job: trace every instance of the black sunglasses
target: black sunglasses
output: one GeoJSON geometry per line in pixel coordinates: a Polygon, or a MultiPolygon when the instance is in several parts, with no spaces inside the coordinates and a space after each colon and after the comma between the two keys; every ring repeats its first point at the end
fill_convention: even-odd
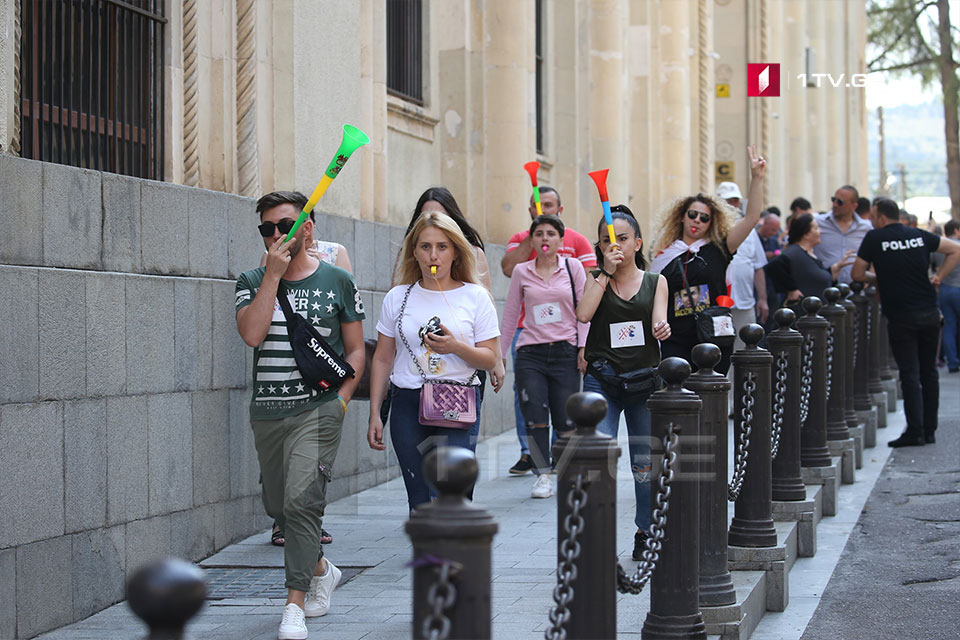
{"type": "Polygon", "coordinates": [[[291,230],[295,223],[295,219],[285,218],[276,223],[272,222],[265,222],[257,226],[262,237],[272,237],[274,234],[275,228],[280,230],[281,234],[287,234],[291,230]]]}
{"type": "Polygon", "coordinates": [[[711,218],[711,213],[700,212],[693,210],[688,210],[686,213],[688,219],[692,220],[696,220],[699,214],[700,222],[705,224],[710,222],[711,218]]]}
{"type": "Polygon", "coordinates": [[[831,198],[832,202],[843,205],[844,204],[845,204],[843,200],[839,198],[835,197],[833,197],[831,198]]]}

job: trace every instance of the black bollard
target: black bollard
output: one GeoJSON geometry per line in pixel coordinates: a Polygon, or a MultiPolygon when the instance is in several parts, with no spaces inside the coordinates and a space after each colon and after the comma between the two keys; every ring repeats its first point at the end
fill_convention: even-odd
{"type": "Polygon", "coordinates": [[[845,386],[844,399],[844,413],[848,429],[854,429],[859,425],[854,404],[855,386],[855,354],[858,337],[858,329],[856,323],[856,306],[850,297],[852,292],[851,287],[845,283],[840,283],[838,287],[841,297],[840,303],[846,311],[845,322],[845,353],[844,382],[845,386]]]}
{"type": "Polygon", "coordinates": [[[856,332],[857,338],[854,359],[855,366],[853,379],[854,383],[854,409],[859,412],[869,412],[873,408],[868,389],[868,367],[870,343],[869,336],[870,302],[865,293],[865,288],[862,282],[853,282],[851,286],[854,293],[852,299],[856,309],[856,332]]]}
{"type": "Polygon", "coordinates": [[[566,637],[572,640],[610,638],[616,637],[616,586],[617,582],[616,543],[616,478],[617,460],[621,452],[616,440],[596,431],[596,426],[607,414],[607,402],[600,394],[588,392],[571,395],[566,404],[567,415],[578,427],[569,437],[559,437],[553,446],[553,457],[560,472],[557,485],[557,541],[558,563],[555,604],[550,616],[553,631],[566,628],[566,637]],[[558,596],[566,602],[556,602],[558,596]]]}
{"type": "Polygon", "coordinates": [[[773,359],[774,408],[773,415],[775,422],[780,412],[776,411],[779,388],[778,376],[781,369],[785,368],[785,385],[782,402],[781,426],[777,454],[772,463],[772,496],[774,501],[801,501],[806,499],[806,491],[801,472],[800,449],[800,426],[799,415],[795,408],[800,405],[801,364],[803,336],[791,327],[797,318],[791,309],[781,308],[774,315],[778,328],[768,334],[767,339],[773,359]]]}
{"type": "Polygon", "coordinates": [[[829,322],[818,314],[822,304],[819,298],[810,296],[804,299],[802,305],[807,314],[797,320],[797,328],[804,337],[804,361],[809,353],[810,378],[806,420],[801,426],[801,466],[806,467],[826,467],[832,464],[830,453],[826,443],[826,345],[829,322]]]}
{"type": "Polygon", "coordinates": [[[736,593],[728,567],[727,551],[728,495],[727,483],[728,413],[728,396],[731,385],[728,378],[712,370],[721,359],[721,350],[710,342],[694,346],[691,356],[698,370],[688,378],[685,387],[698,394],[702,402],[699,420],[699,462],[698,466],[700,507],[699,512],[699,602],[701,606],[719,606],[735,604],[736,593]]]}
{"type": "Polygon", "coordinates": [[[823,293],[826,303],[821,310],[821,315],[828,320],[826,368],[827,372],[826,391],[827,395],[826,440],[848,440],[851,436],[847,426],[845,407],[846,383],[845,385],[846,371],[845,355],[846,351],[846,310],[839,304],[841,292],[835,287],[827,287],[823,293]]]}
{"type": "Polygon", "coordinates": [[[739,335],[746,347],[730,356],[734,370],[734,420],[735,456],[734,485],[737,480],[742,438],[747,422],[750,426],[746,466],[729,531],[728,545],[744,547],[762,547],[777,546],[777,537],[772,516],[771,413],[771,375],[773,358],[769,352],[756,346],[763,337],[763,328],[752,323],[740,328],[739,335]]]}
{"type": "Polygon", "coordinates": [[[464,498],[466,492],[477,481],[478,465],[474,454],[466,448],[441,446],[428,453],[424,458],[423,471],[427,481],[439,494],[436,500],[420,507],[411,515],[404,528],[413,545],[413,638],[429,638],[435,629],[452,640],[472,638],[487,639],[491,638],[491,545],[499,526],[489,512],[464,498]]]}
{"type": "MultiPolygon", "coordinates": [[[[651,580],[650,607],[641,631],[641,639],[677,638],[690,639],[706,639],[706,630],[699,607],[698,582],[698,551],[699,509],[696,453],[685,453],[682,448],[677,454],[676,473],[670,486],[669,508],[666,514],[665,536],[657,565],[651,580]]],[[[660,362],[658,372],[666,384],[665,388],[652,394],[647,403],[651,413],[651,434],[654,442],[663,442],[673,423],[675,431],[689,433],[697,431],[702,403],[697,394],[681,387],[690,374],[690,364],[681,358],[671,357],[660,362]]],[[[651,484],[651,504],[658,504],[657,496],[661,482],[662,466],[657,472],[651,484]]],[[[611,639],[616,635],[603,636],[611,639]]]]}
{"type": "Polygon", "coordinates": [[[891,356],[889,346],[889,336],[886,318],[882,311],[882,303],[879,316],[880,321],[879,324],[878,340],[880,352],[878,363],[879,367],[878,373],[881,380],[894,380],[895,376],[890,365],[891,356]]]}
{"type": "Polygon", "coordinates": [[[875,286],[869,286],[865,292],[869,301],[869,316],[868,320],[869,336],[868,363],[868,393],[872,395],[881,393],[885,391],[880,375],[881,361],[881,345],[884,338],[880,331],[880,317],[879,302],[877,296],[877,290],[875,286]]]}
{"type": "Polygon", "coordinates": [[[202,608],[207,592],[203,571],[194,564],[174,558],[168,558],[140,568],[127,583],[126,593],[129,605],[135,615],[145,622],[151,630],[147,640],[177,640],[182,639],[186,623],[202,608]]]}

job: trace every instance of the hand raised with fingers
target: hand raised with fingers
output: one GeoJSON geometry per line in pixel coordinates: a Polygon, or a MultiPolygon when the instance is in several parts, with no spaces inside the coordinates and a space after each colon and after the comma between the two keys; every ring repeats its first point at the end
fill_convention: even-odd
{"type": "Polygon", "coordinates": [[[763,179],[765,175],[766,163],[766,159],[758,154],[756,150],[756,145],[748,145],[747,149],[750,161],[751,175],[753,179],[763,179]]]}

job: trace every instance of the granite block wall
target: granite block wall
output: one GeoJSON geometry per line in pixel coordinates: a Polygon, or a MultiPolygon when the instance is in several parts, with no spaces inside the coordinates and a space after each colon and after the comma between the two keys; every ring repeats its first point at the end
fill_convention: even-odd
{"type": "MultiPolygon", "coordinates": [[[[6,339],[0,342],[0,514],[0,638],[27,638],[87,616],[122,599],[125,580],[143,563],[169,554],[197,561],[269,524],[259,500],[259,471],[247,414],[253,352],[237,336],[234,317],[234,282],[239,273],[258,264],[262,250],[253,199],[0,155],[0,217],[13,232],[0,234],[0,321],[6,339]]],[[[375,322],[403,235],[403,228],[319,213],[318,227],[324,238],[344,243],[350,253],[368,317],[364,324],[365,337],[376,337],[375,322]]],[[[399,475],[392,453],[371,451],[365,444],[367,401],[355,400],[348,413],[329,497],[333,501],[399,475]]],[[[483,435],[492,435],[512,427],[512,393],[485,394],[483,435]]],[[[502,246],[488,249],[498,302],[502,303],[509,282],[498,273],[502,246]]]]}

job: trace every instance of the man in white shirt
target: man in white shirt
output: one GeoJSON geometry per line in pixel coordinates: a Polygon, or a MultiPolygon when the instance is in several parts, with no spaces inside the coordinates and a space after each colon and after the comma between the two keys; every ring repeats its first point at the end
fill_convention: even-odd
{"type": "MultiPolygon", "coordinates": [[[[735,329],[739,332],[740,327],[756,322],[765,323],[769,312],[764,268],[767,263],[767,259],[757,231],[754,228],[740,246],[727,269],[727,280],[731,287],[731,296],[735,304],[731,310],[735,329]]],[[[745,347],[738,334],[735,340],[735,351],[745,347]]]]}

